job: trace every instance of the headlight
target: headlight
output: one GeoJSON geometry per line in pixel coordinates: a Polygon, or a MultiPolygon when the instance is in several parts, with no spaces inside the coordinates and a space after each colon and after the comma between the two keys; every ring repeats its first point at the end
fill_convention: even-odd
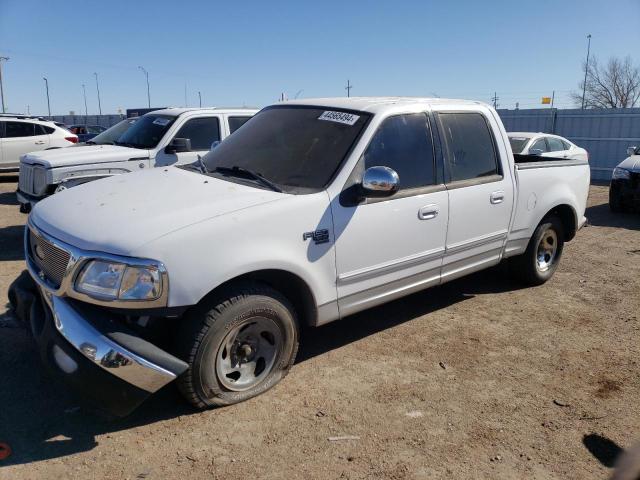
{"type": "Polygon", "coordinates": [[[630,171],[622,168],[617,167],[613,169],[612,179],[629,179],[630,177],[630,171]]]}
{"type": "Polygon", "coordinates": [[[114,300],[154,300],[160,297],[162,290],[162,279],[158,268],[153,266],[129,266],[122,263],[94,260],[87,263],[76,280],[75,287],[77,291],[99,299],[114,300]]]}

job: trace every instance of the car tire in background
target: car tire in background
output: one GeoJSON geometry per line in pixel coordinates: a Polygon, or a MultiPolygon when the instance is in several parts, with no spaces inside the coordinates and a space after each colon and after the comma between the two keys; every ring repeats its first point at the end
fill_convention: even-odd
{"type": "Polygon", "coordinates": [[[177,335],[176,354],[189,364],[189,369],[177,379],[178,389],[190,403],[200,409],[235,404],[261,394],[276,384],[287,375],[296,357],[299,341],[299,329],[294,308],[284,296],[269,286],[261,283],[242,283],[205,298],[201,303],[185,315],[177,335]]]}
{"type": "Polygon", "coordinates": [[[510,271],[522,282],[527,285],[534,286],[543,284],[551,278],[556,270],[563,252],[564,242],[564,229],[561,221],[556,215],[549,215],[542,220],[535,230],[524,253],[511,259],[510,264],[510,271]]]}

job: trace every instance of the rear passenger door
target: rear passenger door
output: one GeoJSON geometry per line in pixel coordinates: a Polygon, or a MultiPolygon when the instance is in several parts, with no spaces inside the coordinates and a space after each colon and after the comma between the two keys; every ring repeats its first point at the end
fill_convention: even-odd
{"type": "Polygon", "coordinates": [[[569,155],[563,143],[560,139],[553,137],[547,137],[547,143],[549,147],[549,153],[542,156],[561,158],[565,158],[569,155]]]}
{"type": "Polygon", "coordinates": [[[444,111],[437,114],[438,121],[445,153],[445,175],[449,201],[449,217],[445,256],[442,269],[442,281],[450,280],[493,264],[498,263],[507,234],[513,205],[513,188],[510,172],[503,172],[507,152],[502,141],[499,145],[492,131],[500,131],[494,118],[480,111],[448,112],[444,111]]]}
{"type": "MultiPolygon", "coordinates": [[[[429,117],[424,113],[392,115],[383,121],[372,138],[352,175],[356,184],[361,182],[363,172],[369,167],[382,166],[392,168],[399,175],[399,190],[389,197],[360,199],[351,202],[341,199],[332,206],[334,226],[339,307],[342,316],[379,304],[406,293],[439,283],[447,227],[448,209],[447,194],[438,169],[429,117]]],[[[343,193],[350,191],[348,185],[343,193]]]]}

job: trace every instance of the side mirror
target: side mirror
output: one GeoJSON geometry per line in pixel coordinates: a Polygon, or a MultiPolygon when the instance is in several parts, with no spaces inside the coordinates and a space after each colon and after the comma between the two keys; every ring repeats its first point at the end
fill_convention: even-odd
{"type": "Polygon", "coordinates": [[[630,156],[635,155],[638,147],[634,146],[632,146],[627,148],[627,155],[630,156]]]}
{"type": "Polygon", "coordinates": [[[212,143],[210,147],[210,150],[212,150],[216,148],[221,142],[218,140],[217,140],[213,142],[212,143]]]}
{"type": "Polygon", "coordinates": [[[538,156],[542,155],[542,153],[544,153],[542,149],[530,149],[529,151],[529,155],[538,156]]]}
{"type": "Polygon", "coordinates": [[[185,152],[191,151],[191,143],[190,139],[186,138],[174,138],[165,148],[165,153],[170,154],[185,152]]]}
{"type": "Polygon", "coordinates": [[[399,177],[396,171],[388,167],[380,166],[375,166],[367,169],[364,173],[361,185],[361,192],[364,197],[383,197],[392,195],[399,189],[399,177]]]}

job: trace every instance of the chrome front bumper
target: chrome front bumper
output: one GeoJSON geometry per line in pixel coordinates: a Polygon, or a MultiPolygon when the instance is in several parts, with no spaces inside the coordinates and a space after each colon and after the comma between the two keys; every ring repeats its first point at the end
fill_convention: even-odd
{"type": "MultiPolygon", "coordinates": [[[[180,372],[180,361],[175,359],[173,367],[164,367],[153,363],[115,341],[110,336],[114,336],[114,332],[107,333],[100,330],[94,317],[93,323],[84,318],[80,312],[64,299],[53,295],[41,289],[41,294],[51,312],[56,330],[81,354],[96,365],[113,375],[149,393],[153,393],[168,383],[174,380],[180,372]]],[[[165,355],[169,361],[170,356],[153,345],[128,332],[124,334],[121,330],[120,339],[126,339],[130,343],[137,344],[144,349],[156,349],[155,355],[165,355]]],[[[73,360],[60,357],[54,357],[63,371],[74,369],[73,360]]],[[[111,322],[100,319],[104,327],[108,327],[111,322]]]]}

